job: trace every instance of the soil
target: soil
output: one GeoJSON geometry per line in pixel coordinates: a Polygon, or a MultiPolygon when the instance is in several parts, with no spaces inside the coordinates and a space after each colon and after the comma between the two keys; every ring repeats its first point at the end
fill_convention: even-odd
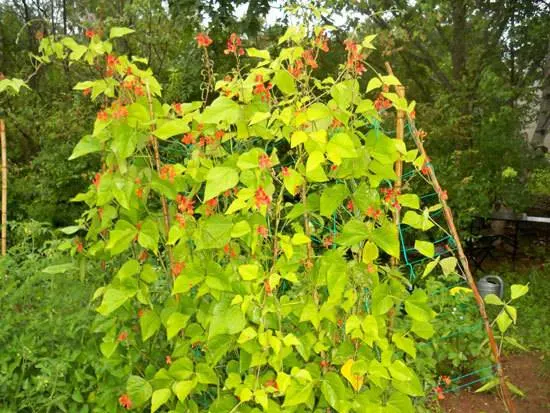
{"type": "MultiPolygon", "coordinates": [[[[513,384],[521,389],[526,397],[514,396],[514,402],[517,413],[550,413],[550,355],[544,355],[540,353],[523,353],[504,358],[502,362],[505,373],[513,384]]],[[[439,403],[445,413],[507,413],[502,402],[494,392],[486,393],[475,393],[475,389],[479,387],[475,387],[456,394],[446,394],[446,398],[439,403]]]]}

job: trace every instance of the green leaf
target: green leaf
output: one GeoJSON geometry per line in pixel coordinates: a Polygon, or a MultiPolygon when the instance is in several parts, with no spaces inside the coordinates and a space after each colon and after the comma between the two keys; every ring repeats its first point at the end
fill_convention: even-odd
{"type": "Polygon", "coordinates": [[[375,89],[380,88],[383,84],[381,80],[378,77],[374,77],[369,80],[366,91],[367,93],[375,89]]]}
{"type": "Polygon", "coordinates": [[[306,167],[306,176],[309,181],[314,182],[324,182],[328,179],[322,167],[322,165],[325,161],[323,154],[319,151],[315,151],[310,154],[307,160],[306,167]]]}
{"type": "Polygon", "coordinates": [[[147,310],[149,311],[145,311],[142,317],[140,317],[139,321],[142,339],[145,342],[155,334],[159,329],[161,325],[161,321],[159,317],[156,312],[152,310],[147,310]]]}
{"type": "Polygon", "coordinates": [[[308,136],[306,132],[299,130],[292,133],[291,138],[291,148],[293,148],[299,145],[304,143],[308,141],[308,136]]]}
{"type": "Polygon", "coordinates": [[[152,394],[151,413],[153,413],[157,410],[169,400],[173,392],[169,389],[158,389],[160,390],[155,390],[152,394]]]}
{"type": "Polygon", "coordinates": [[[388,368],[388,369],[392,377],[393,378],[400,381],[410,381],[415,374],[406,366],[404,362],[400,360],[395,360],[388,368]]]}
{"type": "Polygon", "coordinates": [[[162,140],[165,140],[173,136],[189,132],[190,129],[188,125],[188,121],[181,119],[175,119],[164,123],[153,132],[156,137],[162,140]]]}
{"type": "Polygon", "coordinates": [[[507,386],[511,391],[513,393],[520,396],[521,397],[525,397],[525,393],[515,385],[508,381],[506,381],[506,384],[507,386]]]}
{"type": "Polygon", "coordinates": [[[440,257],[439,256],[434,260],[430,261],[426,266],[422,275],[422,279],[423,278],[430,274],[440,261],[440,257]]]}
{"type": "Polygon", "coordinates": [[[285,70],[283,69],[276,72],[273,78],[273,83],[280,89],[283,94],[288,95],[296,93],[296,87],[294,78],[285,70]]]}
{"type": "Polygon", "coordinates": [[[239,181],[239,175],[237,169],[226,167],[213,167],[208,173],[206,179],[206,184],[204,200],[207,201],[236,186],[239,181]]]}
{"type": "Polygon", "coordinates": [[[434,257],[435,251],[434,244],[430,242],[418,240],[416,240],[414,246],[415,249],[422,254],[430,258],[434,257]]]}
{"type": "Polygon", "coordinates": [[[367,264],[372,262],[377,259],[379,255],[379,251],[377,246],[373,242],[369,241],[365,243],[363,250],[362,257],[362,261],[367,264]]]}
{"type": "Polygon", "coordinates": [[[489,294],[484,297],[484,300],[486,304],[495,305],[502,305],[504,304],[500,298],[496,295],[494,294],[489,294]]]}
{"type": "Polygon", "coordinates": [[[138,234],[138,242],[141,246],[145,248],[153,251],[156,253],[158,250],[159,237],[160,237],[158,226],[156,222],[150,219],[146,219],[142,224],[138,234]]]}
{"type": "Polygon", "coordinates": [[[294,245],[302,245],[309,244],[311,241],[309,237],[308,237],[303,233],[299,232],[294,234],[291,240],[291,243],[294,245]]]}
{"type": "Polygon", "coordinates": [[[237,343],[242,344],[256,337],[257,337],[257,332],[254,328],[250,327],[248,327],[242,331],[237,341],[237,343]]]}
{"type": "Polygon", "coordinates": [[[347,187],[343,184],[337,184],[325,188],[320,198],[320,213],[322,216],[331,217],[333,213],[343,202],[349,194],[347,187]]]}
{"type": "Polygon", "coordinates": [[[218,303],[213,307],[213,311],[209,329],[209,340],[216,336],[226,334],[231,335],[239,333],[245,328],[246,324],[247,323],[239,305],[230,305],[230,300],[228,296],[218,303]]]}
{"type": "Polygon", "coordinates": [[[109,38],[111,39],[121,37],[135,32],[135,30],[124,27],[113,27],[112,29],[111,27],[109,38]]]}
{"type": "Polygon", "coordinates": [[[343,227],[341,235],[337,239],[339,245],[346,246],[352,246],[360,243],[365,240],[369,237],[369,233],[366,224],[356,219],[352,218],[343,227]]]}
{"type": "Polygon", "coordinates": [[[107,244],[106,249],[110,251],[112,255],[116,255],[122,252],[128,248],[134,239],[137,234],[137,229],[133,225],[128,222],[123,220],[119,220],[115,225],[115,229],[110,232],[109,236],[109,240],[107,244]]]}
{"type": "Polygon", "coordinates": [[[454,257],[449,257],[442,259],[440,262],[441,267],[445,276],[455,272],[456,266],[458,262],[456,258],[454,257]]]}
{"type": "Polygon", "coordinates": [[[90,153],[97,152],[102,150],[102,144],[98,138],[94,136],[90,135],[86,135],[80,140],[74,148],[72,154],[68,159],[72,160],[90,153]]]}
{"type": "Polygon", "coordinates": [[[216,124],[220,122],[225,122],[229,124],[235,124],[239,119],[241,111],[239,104],[231,99],[224,96],[220,96],[213,101],[212,104],[205,109],[201,116],[202,122],[216,124]]]}
{"type": "Polygon", "coordinates": [[[498,378],[494,378],[492,379],[482,386],[475,391],[477,393],[479,393],[487,391],[495,387],[499,384],[499,380],[498,378]]]}
{"type": "Polygon", "coordinates": [[[414,359],[416,358],[416,352],[415,341],[411,339],[397,334],[393,334],[392,339],[392,340],[398,348],[402,350],[408,354],[414,359]]]}
{"type": "Polygon", "coordinates": [[[167,339],[170,340],[174,337],[186,326],[190,316],[188,315],[177,312],[173,312],[168,318],[166,323],[167,335],[167,339]]]}
{"type": "Polygon", "coordinates": [[[238,267],[238,271],[242,278],[247,281],[256,279],[258,276],[259,270],[259,266],[256,264],[243,264],[238,267]]]}
{"type": "Polygon", "coordinates": [[[337,411],[339,411],[340,402],[346,400],[346,389],[344,384],[339,375],[333,372],[329,372],[324,375],[321,381],[321,391],[328,404],[337,411]]]}
{"type": "Polygon", "coordinates": [[[413,319],[411,331],[415,333],[418,336],[426,340],[431,338],[434,334],[435,330],[430,322],[421,321],[413,319]]]}
{"type": "Polygon", "coordinates": [[[370,237],[373,242],[380,248],[390,255],[394,257],[399,258],[400,254],[400,247],[398,234],[397,229],[395,226],[388,222],[379,227],[373,230],[370,237]]]}
{"type": "Polygon", "coordinates": [[[178,381],[174,384],[172,388],[173,392],[175,393],[177,397],[180,402],[184,402],[191,392],[197,385],[197,379],[195,378],[191,380],[178,381]]]}
{"type": "Polygon", "coordinates": [[[513,284],[511,287],[511,299],[514,300],[526,294],[529,290],[529,289],[528,285],[513,284]]]}
{"type": "Polygon", "coordinates": [[[431,320],[431,316],[429,308],[424,308],[420,304],[416,303],[406,300],[405,303],[405,308],[409,316],[414,320],[426,322],[431,320]]]}
{"type": "Polygon", "coordinates": [[[199,363],[196,367],[196,371],[198,382],[202,384],[218,384],[218,378],[216,374],[212,368],[208,364],[204,363],[199,363]]]}
{"type": "Polygon", "coordinates": [[[101,304],[96,311],[105,316],[110,314],[124,304],[131,296],[127,291],[118,289],[113,287],[108,287],[105,293],[101,304]]]}
{"type": "Polygon", "coordinates": [[[358,155],[353,142],[349,135],[346,133],[338,133],[331,138],[326,147],[328,159],[334,163],[334,164],[339,165],[342,163],[342,159],[357,158],[358,155]]]}
{"type": "Polygon", "coordinates": [[[271,60],[270,55],[268,51],[266,50],[259,50],[255,48],[247,48],[246,50],[248,54],[249,55],[247,56],[260,58],[264,60],[271,60]]]}
{"type": "Polygon", "coordinates": [[[239,238],[248,234],[251,232],[251,228],[249,223],[247,221],[243,220],[238,222],[233,226],[233,228],[231,232],[231,237],[234,238],[239,238]]]}
{"type": "Polygon", "coordinates": [[[128,378],[126,389],[129,396],[134,406],[139,407],[146,403],[151,397],[152,393],[152,387],[150,383],[146,380],[138,376],[133,375],[128,378]]]}
{"type": "Polygon", "coordinates": [[[513,321],[508,314],[504,311],[503,311],[496,317],[496,322],[501,333],[507,332],[506,331],[513,322],[513,321]]]}
{"type": "Polygon", "coordinates": [[[406,207],[415,209],[419,209],[420,207],[420,200],[417,194],[404,194],[398,196],[397,199],[400,205],[406,207]]]}
{"type": "Polygon", "coordinates": [[[311,106],[307,108],[306,115],[308,121],[316,121],[322,119],[331,118],[332,114],[329,108],[324,104],[319,102],[315,102],[311,106]]]}
{"type": "Polygon", "coordinates": [[[313,387],[313,383],[308,383],[305,385],[301,385],[293,381],[288,387],[286,393],[284,401],[282,407],[289,407],[296,406],[303,403],[304,405],[308,401],[312,393],[313,387]]]}

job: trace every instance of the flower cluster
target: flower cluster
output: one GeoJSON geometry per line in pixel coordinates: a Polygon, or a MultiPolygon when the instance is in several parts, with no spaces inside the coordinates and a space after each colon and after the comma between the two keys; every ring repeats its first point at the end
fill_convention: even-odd
{"type": "Polygon", "coordinates": [[[183,213],[187,213],[189,215],[193,215],[194,213],[194,205],[195,201],[184,196],[185,195],[178,194],[176,199],[178,210],[183,213]]]}
{"type": "Polygon", "coordinates": [[[360,76],[366,71],[366,67],[362,61],[365,57],[360,51],[359,47],[352,39],[348,39],[344,41],[345,49],[348,53],[346,67],[351,71],[359,76],[360,76]]]}
{"type": "Polygon", "coordinates": [[[202,47],[206,48],[212,44],[214,42],[213,41],[209,36],[204,33],[199,33],[195,38],[197,42],[198,47],[202,47]]]}
{"type": "Polygon", "coordinates": [[[257,208],[260,208],[265,205],[265,206],[269,206],[271,202],[271,198],[265,191],[262,187],[260,187],[256,190],[255,195],[255,203],[257,208]]]}
{"type": "Polygon", "coordinates": [[[256,84],[253,91],[254,94],[260,96],[260,97],[263,102],[269,102],[270,100],[270,90],[272,89],[272,85],[269,81],[266,86],[265,84],[264,86],[263,76],[261,75],[257,75],[255,81],[256,79],[256,84]]]}
{"type": "Polygon", "coordinates": [[[384,196],[384,202],[391,204],[391,206],[397,209],[400,209],[401,207],[397,199],[397,198],[400,194],[400,191],[396,189],[390,188],[381,188],[380,191],[384,196]]]}
{"type": "Polygon", "coordinates": [[[244,50],[241,46],[242,42],[240,38],[236,33],[232,33],[227,41],[227,49],[224,50],[224,54],[228,55],[229,54],[234,54],[239,56],[245,54],[244,50]]]}
{"type": "Polygon", "coordinates": [[[168,180],[171,183],[173,183],[176,176],[176,172],[174,166],[172,165],[166,165],[162,166],[159,172],[160,179],[164,180],[168,180]]]}
{"type": "Polygon", "coordinates": [[[374,102],[375,109],[378,111],[389,109],[392,105],[391,101],[387,99],[380,93],[374,102]]]}

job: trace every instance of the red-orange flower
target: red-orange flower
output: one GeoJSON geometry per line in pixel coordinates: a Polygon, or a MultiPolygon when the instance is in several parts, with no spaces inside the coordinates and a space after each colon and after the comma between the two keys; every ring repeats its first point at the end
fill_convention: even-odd
{"type": "Polygon", "coordinates": [[[304,62],[300,59],[298,59],[294,64],[289,66],[288,70],[294,78],[298,78],[302,73],[304,66],[304,62]]]}
{"type": "Polygon", "coordinates": [[[122,331],[118,336],[117,340],[120,342],[125,341],[128,337],[128,333],[126,331],[122,331]]]}
{"type": "Polygon", "coordinates": [[[182,143],[185,144],[193,144],[196,142],[195,139],[195,138],[192,133],[186,133],[181,140],[182,143]]]}
{"type": "Polygon", "coordinates": [[[272,295],[272,288],[268,279],[265,279],[264,282],[264,291],[265,291],[267,295],[272,295]]]}
{"type": "Polygon", "coordinates": [[[452,381],[450,377],[443,375],[445,376],[441,376],[441,381],[443,381],[447,386],[451,385],[452,381]]]}
{"type": "Polygon", "coordinates": [[[347,204],[346,205],[346,209],[347,207],[348,211],[352,212],[354,208],[354,205],[352,200],[348,200],[347,204]]]}
{"type": "Polygon", "coordinates": [[[174,264],[173,262],[171,269],[171,273],[174,278],[177,278],[185,268],[186,265],[185,262],[175,262],[174,264]]]}
{"type": "Polygon", "coordinates": [[[183,113],[182,104],[180,103],[174,103],[173,102],[172,107],[174,110],[178,115],[182,115],[183,113]]]}
{"type": "Polygon", "coordinates": [[[323,247],[326,248],[330,248],[333,244],[333,237],[331,234],[323,239],[323,247]]]}
{"type": "Polygon", "coordinates": [[[113,67],[119,64],[121,64],[120,63],[117,57],[111,54],[108,54],[106,58],[106,62],[107,66],[112,68],[113,67]]]}
{"type": "Polygon", "coordinates": [[[270,158],[266,154],[262,154],[259,159],[259,165],[260,169],[267,169],[271,167],[272,166],[270,158]]]}
{"type": "Polygon", "coordinates": [[[93,185],[97,187],[95,188],[99,188],[99,187],[101,180],[101,173],[97,172],[99,173],[96,173],[92,181],[93,185]]]}
{"type": "Polygon", "coordinates": [[[165,361],[167,365],[171,365],[172,364],[172,360],[170,355],[168,355],[165,357],[165,361]]]}
{"type": "Polygon", "coordinates": [[[438,386],[434,389],[435,391],[438,399],[441,400],[445,399],[445,396],[443,390],[440,386],[438,386]]]}
{"type": "Polygon", "coordinates": [[[126,409],[131,409],[132,405],[132,402],[128,394],[123,394],[118,399],[121,406],[126,409]]]}
{"type": "Polygon", "coordinates": [[[85,32],[85,36],[90,39],[92,38],[96,35],[95,31],[91,29],[87,29],[85,32]]]}
{"type": "Polygon", "coordinates": [[[261,208],[263,205],[267,206],[271,203],[271,199],[267,194],[262,187],[260,187],[256,190],[255,197],[255,201],[257,208],[261,208]]]}
{"type": "Polygon", "coordinates": [[[284,177],[289,177],[290,175],[290,171],[288,167],[282,167],[281,172],[284,177]]]}
{"type": "Polygon", "coordinates": [[[97,120],[102,121],[106,121],[108,120],[108,116],[107,112],[103,111],[101,111],[97,113],[97,120]]]}
{"type": "Polygon", "coordinates": [[[375,109],[378,111],[392,107],[392,103],[381,94],[380,93],[374,102],[375,109]]]}
{"type": "Polygon", "coordinates": [[[184,228],[186,225],[185,215],[184,217],[183,215],[178,213],[177,215],[176,213],[176,221],[178,221],[180,228],[184,228]]]}
{"type": "Polygon", "coordinates": [[[241,39],[240,38],[236,33],[232,33],[227,41],[227,49],[224,50],[224,54],[228,54],[243,55],[245,50],[240,47],[242,43],[241,39]]]}
{"type": "Polygon", "coordinates": [[[199,33],[195,38],[197,42],[198,47],[205,47],[205,48],[209,46],[213,43],[213,41],[209,36],[204,33],[199,33]]]}
{"type": "Polygon", "coordinates": [[[181,212],[185,212],[190,215],[194,215],[194,205],[195,201],[184,196],[185,195],[178,194],[176,200],[176,201],[178,205],[178,210],[181,212]]]}
{"type": "Polygon", "coordinates": [[[321,30],[315,40],[315,43],[318,48],[325,52],[328,52],[329,50],[327,37],[323,30],[321,30]]]}
{"type": "Polygon", "coordinates": [[[257,229],[257,233],[263,237],[263,238],[267,238],[268,236],[268,228],[262,225],[259,225],[257,229]]]}
{"type": "Polygon", "coordinates": [[[82,91],[82,92],[84,96],[89,96],[91,94],[92,90],[91,88],[87,88],[82,91]]]}
{"type": "Polygon", "coordinates": [[[226,133],[222,130],[217,130],[215,133],[215,137],[217,140],[221,140],[225,134],[226,133]]]}
{"type": "Polygon", "coordinates": [[[127,117],[129,113],[127,107],[123,105],[115,105],[117,104],[113,105],[112,117],[115,119],[121,119],[127,117]]]}
{"type": "Polygon", "coordinates": [[[312,51],[310,50],[306,50],[302,53],[302,57],[307,65],[314,69],[318,68],[318,65],[316,61],[312,51]]]}
{"type": "Polygon", "coordinates": [[[161,179],[164,180],[168,179],[170,183],[173,183],[176,176],[176,172],[174,166],[172,165],[165,165],[163,166],[162,166],[160,171],[159,174],[161,179]]]}

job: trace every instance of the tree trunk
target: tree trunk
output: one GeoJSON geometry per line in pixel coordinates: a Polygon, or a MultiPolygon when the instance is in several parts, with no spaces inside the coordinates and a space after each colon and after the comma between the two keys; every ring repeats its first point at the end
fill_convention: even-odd
{"type": "Polygon", "coordinates": [[[536,127],[530,143],[535,147],[544,146],[545,137],[550,131],[550,39],[543,69],[543,79],[541,87],[542,94],[536,127]]]}
{"type": "Polygon", "coordinates": [[[460,82],[465,74],[466,68],[466,5],[464,0],[456,0],[452,2],[452,22],[453,20],[451,52],[453,71],[453,77],[456,82],[460,82]]]}

